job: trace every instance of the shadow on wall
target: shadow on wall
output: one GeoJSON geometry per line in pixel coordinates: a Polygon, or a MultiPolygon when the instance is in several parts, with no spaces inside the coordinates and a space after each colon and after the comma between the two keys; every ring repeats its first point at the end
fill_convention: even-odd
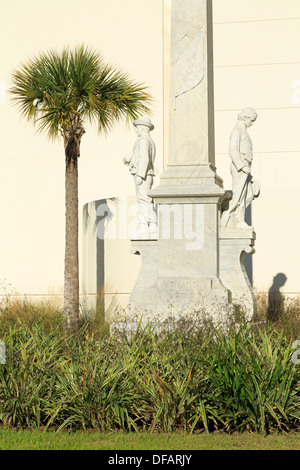
{"type": "MultiPolygon", "coordinates": [[[[105,275],[104,250],[104,241],[105,235],[104,233],[105,221],[110,222],[114,216],[108,204],[108,199],[96,201],[96,216],[97,214],[96,222],[97,244],[96,256],[97,276],[96,280],[97,284],[97,294],[104,289],[105,275]],[[99,211],[100,206],[101,210],[99,211]]],[[[116,201],[113,197],[111,201],[116,201]]]]}
{"type": "Polygon", "coordinates": [[[268,295],[268,304],[267,319],[272,322],[275,322],[279,320],[283,312],[284,304],[284,295],[279,290],[286,284],[287,278],[284,273],[279,273],[275,276],[274,276],[272,285],[269,290],[268,295]]]}
{"type": "MultiPolygon", "coordinates": [[[[245,253],[244,258],[244,266],[251,286],[253,286],[253,255],[251,254],[245,253]]],[[[246,208],[245,213],[245,222],[250,226],[252,226],[252,206],[251,204],[246,208]]],[[[226,192],[232,196],[232,190],[226,190],[226,192]]]]}

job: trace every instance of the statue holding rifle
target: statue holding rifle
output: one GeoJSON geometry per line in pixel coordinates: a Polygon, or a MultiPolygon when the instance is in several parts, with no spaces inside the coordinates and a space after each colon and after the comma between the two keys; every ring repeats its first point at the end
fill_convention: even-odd
{"type": "Polygon", "coordinates": [[[230,139],[229,153],[232,161],[230,169],[232,177],[232,190],[233,194],[231,202],[227,211],[222,214],[222,226],[226,227],[230,218],[234,216],[238,228],[244,229],[249,227],[245,221],[245,210],[255,197],[259,196],[260,189],[258,183],[251,174],[251,165],[253,158],[253,148],[252,141],[248,133],[248,128],[253,125],[257,118],[257,112],[252,108],[244,108],[238,116],[238,121],[231,134],[230,139]]]}

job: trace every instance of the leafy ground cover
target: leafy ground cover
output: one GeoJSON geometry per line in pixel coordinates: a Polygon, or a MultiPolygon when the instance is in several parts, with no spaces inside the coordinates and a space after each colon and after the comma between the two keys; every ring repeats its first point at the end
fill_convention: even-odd
{"type": "MultiPolygon", "coordinates": [[[[0,337],[6,348],[5,363],[0,364],[0,426],[33,432],[43,427],[47,431],[95,431],[101,438],[108,433],[120,431],[135,432],[137,440],[144,439],[176,432],[187,433],[200,442],[213,442],[220,430],[225,439],[232,439],[226,433],[242,432],[274,436],[276,432],[291,434],[299,430],[300,418],[300,365],[293,362],[293,342],[295,338],[295,323],[291,332],[288,328],[240,321],[225,331],[208,323],[202,329],[183,322],[177,329],[157,331],[149,327],[130,336],[108,336],[106,331],[95,327],[95,320],[84,322],[76,335],[66,335],[59,312],[22,305],[18,311],[5,304],[1,314],[0,337]],[[203,432],[212,437],[206,441],[203,432]]],[[[44,432],[42,438],[52,435],[44,432]]],[[[242,441],[241,433],[237,438],[242,441]]]]}

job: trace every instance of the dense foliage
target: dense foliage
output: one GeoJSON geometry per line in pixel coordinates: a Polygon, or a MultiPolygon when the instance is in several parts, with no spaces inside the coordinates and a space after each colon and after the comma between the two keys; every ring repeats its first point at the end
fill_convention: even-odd
{"type": "Polygon", "coordinates": [[[44,319],[28,322],[19,318],[11,320],[4,316],[0,328],[0,335],[6,346],[6,363],[0,365],[0,421],[3,425],[17,427],[41,427],[61,429],[133,430],[170,431],[181,429],[189,431],[222,429],[227,431],[244,430],[266,433],[275,430],[294,430],[299,428],[300,408],[300,366],[291,361],[293,340],[286,331],[246,324],[236,325],[224,334],[220,329],[208,325],[203,329],[188,330],[181,327],[172,332],[156,332],[150,327],[129,337],[99,335],[95,336],[89,323],[84,324],[76,335],[67,336],[58,317],[47,323],[44,319]]]}

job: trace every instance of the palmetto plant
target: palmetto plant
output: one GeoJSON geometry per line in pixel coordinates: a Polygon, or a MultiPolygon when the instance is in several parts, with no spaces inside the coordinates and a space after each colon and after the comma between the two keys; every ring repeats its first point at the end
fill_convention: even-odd
{"type": "Polygon", "coordinates": [[[65,151],[65,205],[66,209],[64,305],[64,312],[67,329],[78,329],[79,307],[78,240],[78,158],[80,154],[81,139],[85,132],[85,121],[95,122],[99,130],[105,132],[110,131],[114,124],[122,118],[129,120],[136,119],[139,115],[149,112],[148,105],[151,99],[144,85],[132,82],[126,74],[105,63],[100,54],[82,45],[71,50],[66,48],[60,53],[53,51],[46,52],[19,66],[12,75],[13,85],[10,91],[13,95],[13,99],[24,117],[33,121],[39,131],[47,133],[50,138],[57,138],[62,137],[65,151]]]}
{"type": "Polygon", "coordinates": [[[0,425],[29,428],[40,427],[47,429],[92,429],[104,431],[127,430],[148,430],[152,432],[162,432],[207,430],[246,431],[263,433],[299,430],[300,416],[300,369],[291,361],[292,341],[289,334],[244,324],[227,332],[214,328],[184,333],[182,329],[172,332],[168,330],[156,334],[153,325],[130,336],[101,336],[95,337],[88,324],[81,325],[76,335],[65,334],[61,327],[63,320],[45,323],[42,315],[40,322],[28,323],[28,319],[13,317],[0,324],[1,338],[6,346],[6,364],[0,364],[0,425]]]}

